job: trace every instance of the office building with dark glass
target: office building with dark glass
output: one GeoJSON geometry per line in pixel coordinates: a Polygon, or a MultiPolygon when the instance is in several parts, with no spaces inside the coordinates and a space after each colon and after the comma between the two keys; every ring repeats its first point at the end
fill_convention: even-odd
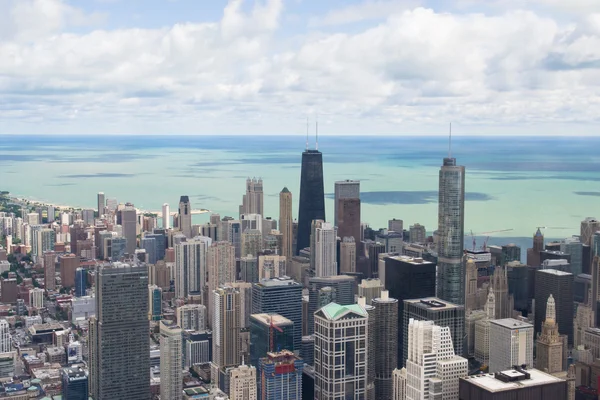
{"type": "Polygon", "coordinates": [[[325,212],[322,153],[317,150],[307,150],[302,153],[301,176],[299,205],[298,220],[298,226],[296,250],[296,255],[303,249],[310,246],[311,225],[313,220],[321,220],[325,221],[325,212]]]}
{"type": "Polygon", "coordinates": [[[80,367],[69,367],[61,369],[62,393],[62,399],[67,400],[88,400],[89,396],[89,383],[87,371],[80,367]]]}
{"type": "Polygon", "coordinates": [[[309,283],[308,287],[309,293],[309,298],[307,322],[307,335],[312,335],[314,332],[314,313],[319,309],[332,302],[342,305],[350,305],[355,303],[355,297],[357,285],[354,277],[347,275],[336,275],[338,276],[320,277],[309,278],[309,283]]]}
{"type": "Polygon", "coordinates": [[[298,354],[301,347],[302,339],[302,285],[287,277],[280,277],[271,279],[264,279],[257,283],[253,284],[252,291],[252,314],[269,314],[274,313],[291,320],[297,329],[294,329],[293,350],[298,354]]]}
{"type": "Polygon", "coordinates": [[[118,263],[108,266],[101,266],[96,272],[96,316],[90,319],[89,347],[90,351],[90,380],[91,394],[95,400],[112,400],[117,399],[140,400],[148,400],[150,393],[150,358],[149,325],[146,310],[148,310],[148,276],[146,266],[141,266],[118,263]]]}

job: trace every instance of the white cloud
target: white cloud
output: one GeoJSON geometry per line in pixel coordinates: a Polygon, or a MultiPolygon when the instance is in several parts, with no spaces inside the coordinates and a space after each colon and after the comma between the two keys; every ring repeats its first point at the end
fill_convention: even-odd
{"type": "MultiPolygon", "coordinates": [[[[229,1],[221,20],[210,23],[183,23],[160,29],[89,30],[85,33],[64,33],[69,26],[96,23],[96,18],[57,0],[26,0],[11,10],[12,34],[0,37],[0,133],[262,133],[301,132],[306,112],[327,115],[326,133],[435,133],[452,120],[462,132],[494,132],[507,126],[522,133],[547,133],[548,125],[557,132],[575,128],[579,134],[595,131],[599,103],[600,69],[600,17],[591,15],[565,22],[544,14],[516,9],[490,15],[441,13],[425,8],[389,11],[386,18],[357,32],[309,33],[284,39],[282,0],[264,0],[245,13],[241,0],[229,1]],[[26,13],[27,7],[43,4],[43,8],[26,13]]],[[[343,10],[338,15],[351,15],[343,10]]]]}
{"type": "Polygon", "coordinates": [[[423,1],[417,0],[368,0],[363,3],[352,4],[344,8],[333,10],[322,16],[314,16],[309,21],[309,26],[314,27],[342,25],[369,20],[386,19],[389,15],[420,6],[423,1]]]}

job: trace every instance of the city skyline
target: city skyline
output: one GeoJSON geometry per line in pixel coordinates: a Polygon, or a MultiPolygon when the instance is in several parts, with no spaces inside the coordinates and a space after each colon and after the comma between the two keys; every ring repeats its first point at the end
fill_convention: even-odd
{"type": "Polygon", "coordinates": [[[360,134],[364,132],[430,134],[443,131],[443,126],[452,120],[463,134],[501,134],[516,130],[518,134],[593,134],[597,127],[592,108],[596,101],[598,54],[586,51],[586,42],[599,39],[594,2],[577,0],[566,3],[553,0],[490,2],[422,0],[357,0],[321,2],[316,0],[234,0],[199,4],[190,0],[117,1],[78,2],[65,0],[3,0],[7,11],[0,18],[0,73],[13,77],[0,91],[8,106],[0,130],[6,133],[79,134],[200,133],[279,134],[284,126],[291,133],[302,133],[306,115],[320,115],[323,134],[360,134]]]}

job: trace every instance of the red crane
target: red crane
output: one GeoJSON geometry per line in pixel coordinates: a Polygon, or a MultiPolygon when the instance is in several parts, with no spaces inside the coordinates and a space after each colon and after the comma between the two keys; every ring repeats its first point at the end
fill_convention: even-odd
{"type": "Polygon", "coordinates": [[[271,314],[270,319],[270,330],[269,328],[270,336],[270,351],[273,352],[274,350],[274,333],[273,329],[275,329],[281,333],[283,333],[283,330],[279,327],[273,323],[273,317],[271,314]]]}

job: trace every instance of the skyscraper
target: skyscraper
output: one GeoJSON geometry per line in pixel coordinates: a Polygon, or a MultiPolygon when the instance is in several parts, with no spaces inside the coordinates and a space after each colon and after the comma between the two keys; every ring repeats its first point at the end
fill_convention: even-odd
{"type": "Polygon", "coordinates": [[[105,214],[105,208],[106,204],[105,199],[105,195],[103,192],[99,192],[97,196],[97,207],[98,217],[100,217],[105,214]]]}
{"type": "Polygon", "coordinates": [[[457,339],[452,337],[450,328],[436,325],[431,321],[422,321],[410,319],[408,326],[408,353],[406,363],[407,378],[406,383],[406,400],[425,400],[432,399],[459,400],[459,378],[467,376],[468,372],[468,360],[456,355],[453,346],[457,339]]]}
{"type": "Polygon", "coordinates": [[[343,237],[340,243],[340,273],[356,273],[356,261],[357,257],[356,244],[355,238],[351,237],[343,237]]]}
{"type": "Polygon", "coordinates": [[[516,365],[525,365],[529,367],[533,367],[533,355],[534,333],[532,324],[511,318],[494,320],[490,322],[490,350],[489,371],[492,373],[506,370],[516,365]]]}
{"type": "MultiPolygon", "coordinates": [[[[340,225],[339,212],[339,206],[340,200],[347,199],[354,199],[358,200],[359,208],[359,230],[360,228],[360,181],[356,180],[345,180],[343,181],[336,181],[334,185],[334,224],[339,230],[340,225]]],[[[355,237],[355,241],[360,241],[360,237],[355,237]]]]}
{"type": "Polygon", "coordinates": [[[365,399],[367,383],[367,333],[368,315],[364,308],[356,304],[344,305],[331,303],[316,311],[314,318],[315,323],[314,360],[314,400],[353,399],[365,399]]]}
{"type": "Polygon", "coordinates": [[[56,282],[55,278],[56,272],[56,253],[53,251],[48,251],[43,255],[44,267],[44,286],[47,291],[52,291],[56,289],[56,282]]]}
{"type": "Polygon", "coordinates": [[[148,309],[148,276],[146,267],[117,263],[110,266],[99,266],[96,272],[96,316],[90,319],[89,345],[90,349],[90,381],[91,393],[95,400],[111,400],[118,399],[147,400],[150,395],[150,361],[149,322],[144,311],[148,309]]]}
{"type": "Polygon", "coordinates": [[[259,365],[259,359],[267,356],[268,352],[278,352],[283,350],[294,351],[294,333],[295,327],[292,321],[278,314],[264,314],[252,314],[250,317],[250,341],[251,345],[250,362],[253,365],[259,365]]]}
{"type": "Polygon", "coordinates": [[[553,269],[546,269],[542,270],[537,270],[535,274],[535,333],[541,332],[542,324],[545,314],[548,298],[552,295],[555,301],[556,319],[559,333],[568,336],[569,345],[573,343],[573,319],[574,315],[573,298],[573,283],[574,279],[573,274],[553,269]]]}
{"type": "Polygon", "coordinates": [[[240,331],[241,297],[239,290],[229,286],[221,286],[213,291],[212,294],[214,305],[213,328],[213,369],[215,378],[219,376],[219,371],[226,367],[239,365],[240,361],[240,331]]]}
{"type": "Polygon", "coordinates": [[[196,237],[175,245],[175,295],[179,298],[185,298],[191,293],[198,294],[202,294],[206,284],[208,253],[210,247],[212,243],[212,239],[205,237],[196,237]]]}
{"type": "Polygon", "coordinates": [[[287,262],[291,262],[293,254],[293,228],[292,205],[292,193],[285,186],[280,193],[279,197],[280,201],[279,206],[279,229],[283,237],[283,243],[281,251],[281,254],[287,258],[287,262]]]}
{"type": "Polygon", "coordinates": [[[10,332],[10,325],[6,319],[0,319],[0,353],[6,353],[12,351],[12,342],[10,332]]]}
{"type": "Polygon", "coordinates": [[[323,168],[322,153],[317,150],[310,150],[307,148],[302,155],[301,176],[299,206],[296,254],[299,254],[300,250],[310,246],[311,225],[313,220],[325,220],[324,188],[323,179],[323,168]]]}
{"type": "Polygon", "coordinates": [[[178,227],[181,232],[188,238],[192,238],[192,221],[191,206],[190,201],[188,196],[181,196],[180,199],[178,211],[178,227]]]}
{"type": "Polygon", "coordinates": [[[410,243],[425,243],[426,241],[426,228],[418,223],[414,223],[416,224],[410,226],[409,229],[409,239],[410,243]]]}
{"type": "Polygon", "coordinates": [[[206,306],[199,304],[187,304],[177,308],[176,312],[177,318],[177,323],[180,328],[184,330],[199,331],[205,331],[207,326],[206,306]]]}
{"type": "Polygon", "coordinates": [[[229,370],[230,387],[229,398],[231,400],[257,400],[256,369],[254,366],[243,364],[235,368],[229,370]]]}
{"type": "Polygon", "coordinates": [[[162,307],[162,289],[155,285],[148,285],[148,300],[149,304],[148,311],[148,319],[151,321],[159,321],[163,318],[162,307]]]}
{"type": "Polygon", "coordinates": [[[208,270],[208,293],[209,299],[208,304],[209,326],[212,327],[214,311],[213,299],[214,299],[213,293],[219,286],[234,282],[236,281],[235,276],[236,271],[235,254],[235,248],[228,242],[216,242],[211,244],[208,250],[207,260],[208,270]]]}
{"type": "Polygon", "coordinates": [[[162,225],[163,229],[170,229],[170,207],[168,203],[164,203],[162,207],[162,225]]]}
{"type": "Polygon", "coordinates": [[[121,215],[121,223],[123,230],[123,235],[126,240],[126,251],[129,255],[133,255],[137,246],[137,212],[132,203],[126,203],[125,208],[120,211],[121,215]]]}
{"type": "Polygon", "coordinates": [[[77,297],[81,297],[86,295],[87,283],[87,270],[84,268],[77,268],[75,272],[75,296],[77,297]]]}
{"type": "Polygon", "coordinates": [[[252,288],[252,314],[258,314],[265,313],[270,314],[275,313],[292,321],[294,325],[294,348],[289,350],[293,350],[298,354],[301,347],[303,318],[302,315],[302,285],[285,276],[281,278],[266,279],[254,284],[252,288]]]}
{"type": "Polygon", "coordinates": [[[405,358],[409,358],[408,327],[411,319],[423,321],[433,321],[436,325],[449,328],[453,342],[453,349],[456,354],[463,354],[464,326],[465,317],[464,310],[464,306],[441,301],[439,298],[425,298],[423,299],[416,299],[404,300],[404,310],[402,331],[399,331],[399,336],[402,335],[403,341],[403,353],[405,358]]]}
{"type": "Polygon", "coordinates": [[[327,277],[316,277],[310,278],[308,286],[309,294],[308,314],[307,323],[307,335],[313,334],[315,329],[314,314],[317,310],[330,302],[335,302],[342,305],[349,305],[355,303],[356,285],[355,278],[347,275],[339,275],[327,277]],[[329,288],[330,295],[324,302],[321,296],[323,288],[329,288]]]}
{"type": "Polygon", "coordinates": [[[443,165],[440,170],[439,175],[438,231],[439,235],[438,252],[437,298],[459,304],[464,304],[465,300],[464,292],[465,288],[464,282],[465,278],[464,266],[462,260],[464,248],[464,211],[465,189],[465,167],[456,165],[456,159],[448,157],[443,159],[443,165]]]}
{"type": "Polygon", "coordinates": [[[560,338],[556,321],[556,311],[554,298],[550,295],[547,302],[546,309],[545,319],[543,323],[541,335],[537,338],[536,357],[536,367],[541,370],[545,370],[549,373],[555,373],[563,370],[563,342],[560,338]]]}
{"type": "Polygon", "coordinates": [[[286,268],[287,264],[286,257],[274,254],[265,254],[259,253],[258,260],[258,276],[259,280],[265,279],[269,279],[279,277],[286,277],[286,268]]]}
{"type": "Polygon", "coordinates": [[[241,256],[245,257],[249,255],[256,257],[259,251],[263,250],[263,236],[261,231],[257,229],[246,229],[242,234],[241,252],[241,256]]]}
{"type": "Polygon", "coordinates": [[[392,374],[397,365],[398,327],[398,300],[388,296],[388,291],[381,291],[381,296],[372,300],[372,304],[375,308],[373,313],[375,328],[375,337],[373,341],[374,347],[368,349],[369,353],[374,351],[375,366],[375,399],[391,400],[393,389],[392,374]]]}
{"type": "Polygon", "coordinates": [[[182,345],[182,329],[178,326],[173,324],[167,325],[164,321],[160,321],[160,393],[161,399],[178,400],[182,400],[183,386],[182,359],[183,350],[182,345]]]}
{"type": "Polygon", "coordinates": [[[89,383],[87,371],[80,367],[69,367],[61,369],[62,393],[62,399],[67,400],[87,400],[89,397],[89,383]]]}
{"type": "Polygon", "coordinates": [[[264,215],[264,203],[263,182],[261,178],[257,179],[255,178],[247,178],[246,183],[246,193],[243,197],[242,205],[240,208],[240,215],[245,214],[257,214],[264,215]]]}
{"type": "Polygon", "coordinates": [[[337,259],[336,255],[337,229],[333,224],[325,222],[322,220],[314,220],[312,224],[314,237],[310,239],[313,245],[311,249],[311,257],[313,261],[315,276],[320,277],[332,276],[337,275],[337,259]]]}
{"type": "Polygon", "coordinates": [[[544,250],[544,237],[539,227],[533,237],[533,244],[532,248],[527,248],[527,265],[534,267],[539,267],[541,263],[540,258],[540,252],[544,250]]]}
{"type": "Polygon", "coordinates": [[[302,400],[302,375],[304,367],[304,362],[295,356],[293,352],[284,350],[279,352],[269,352],[266,357],[260,359],[258,370],[260,384],[259,398],[265,400],[278,400],[282,399],[297,400],[302,400]]]}

